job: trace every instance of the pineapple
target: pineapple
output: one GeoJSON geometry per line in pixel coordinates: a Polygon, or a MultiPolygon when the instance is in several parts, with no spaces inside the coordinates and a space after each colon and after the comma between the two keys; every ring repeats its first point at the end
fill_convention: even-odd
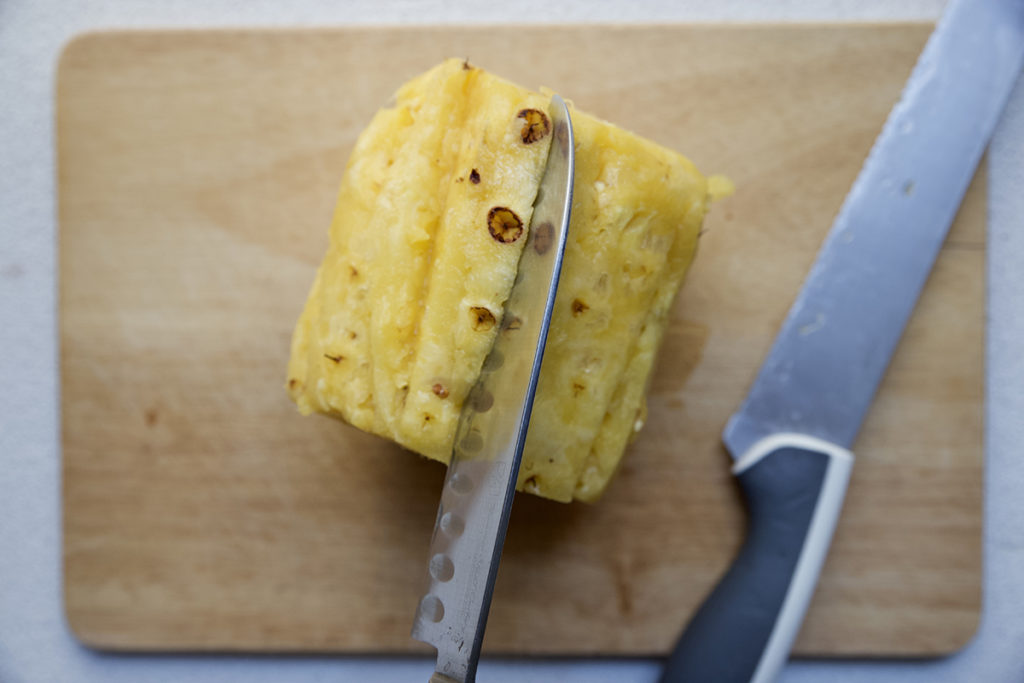
{"type": "MultiPolygon", "coordinates": [[[[448,60],[400,88],[394,106],[381,110],[359,138],[345,171],[330,232],[330,244],[294,332],[287,389],[302,413],[320,412],[337,417],[435,460],[449,461],[460,410],[500,329],[515,322],[504,320],[503,306],[514,282],[551,140],[549,95],[529,91],[458,60],[448,60]]],[[[695,252],[697,236],[709,199],[709,184],[686,158],[573,108],[577,152],[574,205],[562,275],[519,480],[519,489],[559,501],[596,500],[608,485],[632,435],[641,427],[645,411],[644,392],[672,302],[695,252]]]]}

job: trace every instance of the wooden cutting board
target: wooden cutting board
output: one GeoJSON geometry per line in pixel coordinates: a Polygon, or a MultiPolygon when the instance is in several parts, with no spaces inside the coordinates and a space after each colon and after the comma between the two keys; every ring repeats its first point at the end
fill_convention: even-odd
{"type": "MultiPolygon", "coordinates": [[[[336,188],[355,136],[398,84],[448,55],[461,56],[524,85],[553,87],[589,111],[691,155],[701,169],[731,175],[738,193],[714,207],[664,346],[650,393],[650,418],[605,499],[594,507],[517,497],[484,649],[493,653],[662,655],[739,546],[745,521],[718,433],[750,382],[853,179],[926,38],[928,26],[807,26],[485,27],[93,34],[72,42],[59,64],[58,99],[65,599],[69,623],[85,644],[114,649],[424,652],[408,635],[422,580],[444,468],[327,418],[300,418],[283,392],[290,333],[323,251],[336,188]]],[[[960,648],[976,629],[980,605],[985,217],[983,180],[975,181],[858,442],[852,486],[831,554],[797,645],[802,655],[934,655],[960,648]]]]}

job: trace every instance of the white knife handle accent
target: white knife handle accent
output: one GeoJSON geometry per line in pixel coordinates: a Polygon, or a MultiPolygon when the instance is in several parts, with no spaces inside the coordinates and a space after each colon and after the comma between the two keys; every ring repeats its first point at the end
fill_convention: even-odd
{"type": "Polygon", "coordinates": [[[830,543],[846,491],[853,462],[852,452],[829,442],[802,434],[784,433],[764,437],[737,461],[733,469],[747,500],[750,520],[747,538],[732,565],[688,625],[667,664],[661,683],[674,683],[712,681],[719,683],[768,683],[775,680],[787,658],[811,598],[830,543]]]}

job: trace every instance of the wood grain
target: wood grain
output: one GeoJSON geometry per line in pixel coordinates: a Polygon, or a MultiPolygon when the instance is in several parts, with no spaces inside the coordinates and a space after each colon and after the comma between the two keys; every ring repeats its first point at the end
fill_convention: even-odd
{"type": "MultiPolygon", "coordinates": [[[[743,535],[743,512],[718,433],[742,397],[845,194],[928,34],[924,25],[865,26],[432,28],[94,34],[78,39],[64,53],[58,73],[58,121],[65,599],[69,623],[85,644],[117,649],[423,652],[408,636],[444,469],[326,417],[300,418],[282,390],[290,333],[323,250],[337,185],[354,138],[399,82],[454,54],[528,86],[551,86],[589,111],[689,154],[703,171],[730,174],[739,192],[713,208],[693,271],[679,300],[651,390],[650,418],[604,500],[594,507],[518,496],[484,648],[488,653],[661,655],[728,562],[743,535]]],[[[859,457],[835,544],[796,648],[803,655],[935,655],[966,643],[977,625],[980,594],[985,209],[983,180],[975,180],[855,449],[859,457]]]]}

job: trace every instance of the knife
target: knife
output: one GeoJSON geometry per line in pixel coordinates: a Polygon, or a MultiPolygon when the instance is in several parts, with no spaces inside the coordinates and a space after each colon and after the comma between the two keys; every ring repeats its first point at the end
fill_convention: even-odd
{"type": "Polygon", "coordinates": [[[484,364],[480,378],[470,391],[462,409],[430,547],[429,584],[417,610],[411,636],[437,648],[437,662],[431,683],[473,683],[511,508],[563,260],[572,203],[574,168],[574,135],[568,108],[562,98],[553,94],[550,109],[554,133],[534,209],[529,236],[520,259],[517,277],[506,304],[502,327],[484,364]]]}
{"type": "Polygon", "coordinates": [[[1024,0],[953,0],[947,7],[853,185],[745,401],[724,429],[723,441],[734,462],[733,469],[748,504],[749,530],[735,561],[690,622],[668,660],[662,682],[764,683],[775,679],[786,660],[811,597],[833,533],[853,465],[852,444],[1024,61],[1024,0]]]}

